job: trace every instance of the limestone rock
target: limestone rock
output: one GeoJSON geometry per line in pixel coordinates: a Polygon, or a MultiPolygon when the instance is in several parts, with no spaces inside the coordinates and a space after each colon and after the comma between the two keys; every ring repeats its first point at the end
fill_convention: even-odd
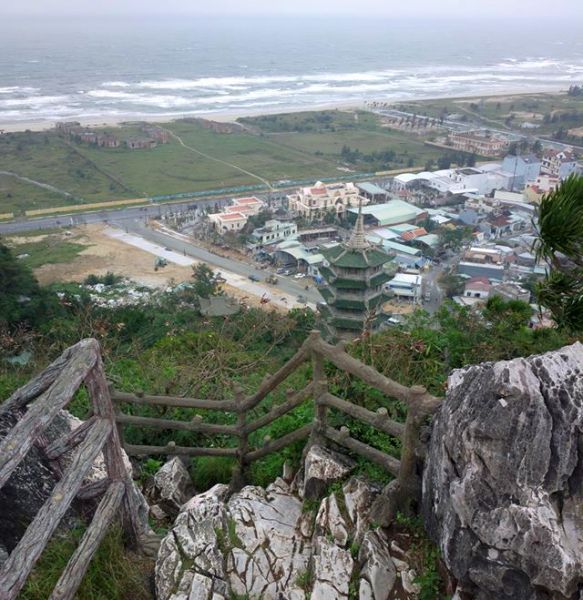
{"type": "Polygon", "coordinates": [[[151,504],[156,505],[167,515],[173,517],[177,515],[182,505],[193,495],[194,491],[190,474],[179,457],[174,457],[163,465],[154,476],[151,486],[148,489],[146,495],[151,504]]]}
{"type": "Polygon", "coordinates": [[[339,600],[348,600],[349,587],[353,565],[353,559],[348,551],[338,547],[337,545],[323,537],[319,537],[316,541],[317,552],[314,558],[314,584],[310,600],[328,600],[332,598],[339,600]]]}
{"type": "Polygon", "coordinates": [[[341,513],[335,493],[331,495],[323,500],[316,517],[316,529],[320,535],[330,535],[336,544],[345,548],[349,535],[349,527],[341,513]]]}
{"type": "Polygon", "coordinates": [[[464,588],[479,598],[530,600],[541,598],[575,598],[583,571],[583,345],[576,344],[540,356],[484,364],[454,371],[449,379],[447,397],[435,419],[423,481],[423,514],[428,532],[441,549],[445,563],[464,588]]]}
{"type": "Polygon", "coordinates": [[[347,513],[351,521],[355,528],[354,539],[355,543],[361,543],[363,536],[369,525],[369,516],[371,507],[381,491],[360,477],[352,477],[343,486],[343,491],[347,513]]]}
{"type": "Polygon", "coordinates": [[[351,581],[363,599],[386,600],[395,580],[396,571],[389,553],[388,540],[377,531],[367,531],[365,518],[359,520],[359,510],[366,517],[366,499],[374,497],[375,491],[362,480],[349,481],[343,488],[321,501],[318,511],[309,510],[300,497],[298,488],[280,478],[266,488],[248,486],[228,498],[228,486],[216,486],[204,494],[196,496],[183,505],[174,526],[162,542],[156,566],[156,587],[159,600],[219,600],[242,597],[252,600],[348,600],[351,581]],[[347,547],[354,542],[359,522],[362,529],[363,544],[357,566],[347,547]],[[360,562],[363,566],[362,583],[358,579],[360,562]]]}
{"type": "Polygon", "coordinates": [[[320,446],[314,445],[308,451],[304,464],[303,497],[310,500],[320,499],[323,496],[328,484],[338,481],[346,477],[355,466],[354,461],[340,454],[324,448],[320,446]]]}
{"type": "Polygon", "coordinates": [[[223,558],[216,532],[225,528],[227,518],[224,501],[228,492],[228,486],[220,484],[193,498],[183,506],[173,529],[162,541],[156,563],[156,592],[158,600],[192,600],[205,599],[216,593],[220,599],[228,598],[227,587],[224,578],[223,558]],[[188,564],[193,568],[184,568],[188,564]]]}
{"type": "Polygon", "coordinates": [[[387,600],[395,584],[397,574],[388,549],[387,541],[381,532],[370,530],[365,533],[359,553],[359,560],[361,564],[361,590],[362,588],[362,583],[366,581],[370,584],[371,596],[372,600],[387,600]]]}

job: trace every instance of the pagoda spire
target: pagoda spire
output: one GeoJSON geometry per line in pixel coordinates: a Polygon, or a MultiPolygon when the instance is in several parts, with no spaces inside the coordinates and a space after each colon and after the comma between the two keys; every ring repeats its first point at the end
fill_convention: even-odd
{"type": "Polygon", "coordinates": [[[354,229],[350,238],[346,245],[348,249],[359,250],[364,250],[371,247],[370,243],[366,240],[364,228],[364,219],[362,213],[362,199],[359,197],[359,211],[354,229]]]}

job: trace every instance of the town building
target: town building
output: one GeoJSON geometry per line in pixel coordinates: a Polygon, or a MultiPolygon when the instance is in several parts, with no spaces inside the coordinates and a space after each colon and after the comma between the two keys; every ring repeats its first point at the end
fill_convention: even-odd
{"type": "Polygon", "coordinates": [[[98,134],[96,138],[96,142],[99,147],[110,148],[118,148],[121,144],[120,140],[115,136],[111,134],[98,134]]]}
{"type": "Polygon", "coordinates": [[[70,135],[75,132],[82,130],[81,123],[76,121],[72,121],[64,122],[63,121],[55,123],[55,128],[58,132],[63,133],[66,135],[70,135]]]}
{"type": "Polygon", "coordinates": [[[540,159],[532,154],[527,155],[507,155],[502,162],[502,169],[512,174],[513,180],[509,191],[522,190],[528,181],[536,180],[540,173],[542,164],[540,159]]]}
{"type": "Polygon", "coordinates": [[[130,149],[151,149],[155,148],[157,144],[156,141],[148,137],[132,137],[125,140],[126,146],[130,149]]]}
{"type": "Polygon", "coordinates": [[[140,130],[148,137],[156,141],[157,143],[164,144],[168,143],[170,138],[170,133],[166,130],[160,127],[154,125],[146,124],[140,130]]]}
{"type": "Polygon", "coordinates": [[[253,215],[257,215],[265,207],[265,203],[259,199],[253,196],[253,197],[234,198],[229,206],[224,209],[224,212],[231,212],[244,214],[248,216],[253,215]]]}
{"type": "Polygon", "coordinates": [[[505,272],[504,265],[481,263],[477,263],[469,261],[460,261],[457,266],[457,272],[461,275],[466,275],[471,278],[476,277],[482,277],[502,281],[505,272]]]}
{"type": "Polygon", "coordinates": [[[386,285],[386,289],[391,290],[396,297],[408,300],[414,303],[419,303],[421,298],[422,282],[422,277],[420,274],[408,273],[397,273],[386,285]]]}
{"type": "Polygon", "coordinates": [[[208,215],[209,221],[213,224],[215,229],[219,234],[223,235],[228,232],[237,232],[243,229],[247,222],[247,216],[238,212],[226,212],[222,213],[214,213],[208,215]]]}
{"type": "MultiPolygon", "coordinates": [[[[362,213],[365,225],[372,227],[384,227],[397,225],[405,223],[419,223],[428,217],[428,212],[402,200],[394,199],[386,203],[374,205],[370,205],[362,208],[362,213]]],[[[359,208],[349,208],[347,212],[349,220],[355,219],[359,213],[359,208]]]]}
{"type": "Polygon", "coordinates": [[[562,180],[574,173],[579,173],[583,172],[583,168],[578,162],[573,152],[566,150],[557,150],[549,149],[544,152],[542,159],[540,172],[562,180]]]}
{"type": "Polygon", "coordinates": [[[454,132],[449,135],[446,143],[454,149],[487,157],[493,157],[500,156],[509,144],[508,140],[498,135],[481,130],[461,132],[454,132]]]}
{"type": "Polygon", "coordinates": [[[467,281],[464,287],[463,297],[484,300],[488,298],[492,287],[487,277],[474,277],[467,281]]]}
{"type": "Polygon", "coordinates": [[[298,270],[298,271],[314,277],[320,277],[320,273],[319,268],[324,264],[325,260],[323,254],[317,251],[317,248],[311,249],[306,248],[299,240],[293,239],[289,239],[278,244],[275,249],[274,254],[275,261],[278,266],[298,270]]]}
{"type": "Polygon", "coordinates": [[[391,277],[382,268],[391,259],[387,254],[367,241],[364,229],[364,218],[362,212],[358,216],[352,235],[348,242],[331,247],[321,251],[329,265],[320,267],[320,272],[326,283],[319,290],[326,302],[318,305],[322,320],[325,334],[330,338],[351,339],[365,332],[377,330],[384,318],[380,311],[384,298],[383,287],[391,277]]]}
{"type": "Polygon", "coordinates": [[[368,200],[373,203],[377,203],[386,202],[389,198],[388,191],[377,185],[370,182],[362,182],[356,184],[357,187],[361,195],[368,200]]]}
{"type": "Polygon", "coordinates": [[[357,207],[360,202],[364,205],[369,203],[369,199],[360,195],[359,190],[353,183],[341,183],[325,184],[318,181],[314,186],[300,188],[296,193],[287,196],[289,209],[305,219],[310,220],[317,218],[328,212],[335,212],[337,216],[343,216],[348,207],[357,207]]]}
{"type": "Polygon", "coordinates": [[[298,231],[297,224],[294,222],[284,222],[277,220],[268,220],[263,227],[257,228],[251,233],[249,243],[255,247],[259,246],[261,247],[271,245],[294,236],[298,231]]]}
{"type": "Polygon", "coordinates": [[[530,297],[531,295],[529,291],[522,287],[518,283],[510,282],[504,282],[492,287],[490,295],[500,297],[505,300],[518,300],[526,302],[530,302],[530,297]]]}

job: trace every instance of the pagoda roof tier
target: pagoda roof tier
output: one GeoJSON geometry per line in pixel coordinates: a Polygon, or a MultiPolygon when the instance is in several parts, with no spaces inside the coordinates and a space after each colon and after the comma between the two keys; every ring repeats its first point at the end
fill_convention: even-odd
{"type": "Polygon", "coordinates": [[[340,267],[363,269],[382,265],[389,261],[391,257],[381,250],[372,247],[362,248],[352,248],[340,245],[325,250],[322,252],[327,260],[333,265],[340,267]]]}

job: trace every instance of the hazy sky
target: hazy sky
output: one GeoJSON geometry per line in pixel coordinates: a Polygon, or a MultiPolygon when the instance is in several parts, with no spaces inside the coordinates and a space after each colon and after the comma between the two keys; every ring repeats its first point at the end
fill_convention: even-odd
{"type": "Polygon", "coordinates": [[[313,14],[355,14],[363,16],[373,16],[460,17],[483,16],[520,18],[529,17],[566,17],[580,19],[583,25],[583,0],[577,0],[481,0],[211,0],[18,0],[0,0],[0,14],[48,15],[115,15],[126,14],[136,16],[146,14],[214,14],[218,15],[241,14],[292,15],[313,14]]]}

